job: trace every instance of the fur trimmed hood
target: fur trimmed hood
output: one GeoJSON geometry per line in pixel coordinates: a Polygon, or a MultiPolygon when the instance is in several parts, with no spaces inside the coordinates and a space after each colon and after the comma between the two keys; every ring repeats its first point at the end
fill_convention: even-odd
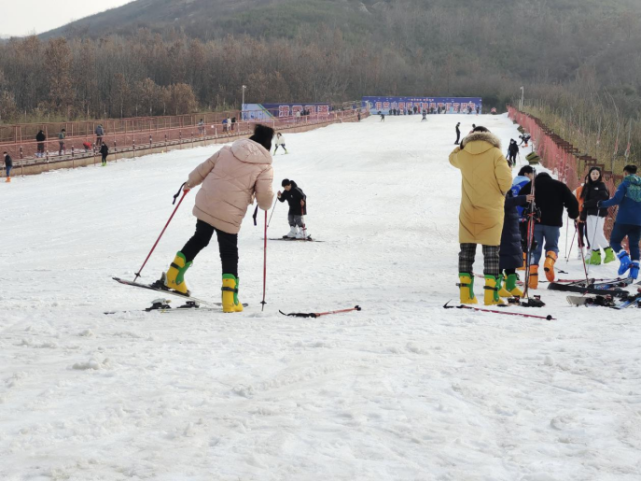
{"type": "Polygon", "coordinates": [[[461,144],[461,150],[466,150],[473,154],[483,153],[493,147],[501,149],[501,142],[495,135],[489,132],[473,132],[464,138],[461,144]],[[478,144],[481,141],[485,142],[490,145],[478,144]]]}

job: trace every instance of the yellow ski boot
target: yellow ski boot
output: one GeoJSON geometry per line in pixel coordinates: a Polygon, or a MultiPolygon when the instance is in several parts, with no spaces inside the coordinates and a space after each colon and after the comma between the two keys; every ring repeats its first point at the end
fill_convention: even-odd
{"type": "Polygon", "coordinates": [[[486,281],[484,289],[485,289],[484,296],[485,306],[504,306],[505,302],[501,300],[499,295],[500,287],[500,281],[501,277],[497,277],[490,275],[485,275],[485,279],[486,281]]]}
{"type": "Polygon", "coordinates": [[[243,308],[242,303],[239,302],[238,297],[238,291],[239,279],[232,274],[223,274],[222,283],[222,304],[224,313],[242,312],[243,308]]]}
{"type": "Polygon", "coordinates": [[[516,286],[517,278],[516,274],[509,274],[505,280],[505,282],[499,292],[500,297],[510,298],[511,297],[523,297],[523,292],[516,286]]]}
{"type": "Polygon", "coordinates": [[[460,283],[456,285],[460,286],[460,300],[461,304],[478,304],[478,301],[474,294],[473,287],[474,279],[471,274],[464,273],[460,273],[459,276],[460,283]]]}
{"type": "Polygon", "coordinates": [[[170,267],[164,277],[165,286],[175,291],[185,295],[191,295],[184,280],[184,276],[186,272],[192,264],[192,262],[186,262],[186,258],[182,252],[178,252],[174,260],[171,264],[170,267]]]}

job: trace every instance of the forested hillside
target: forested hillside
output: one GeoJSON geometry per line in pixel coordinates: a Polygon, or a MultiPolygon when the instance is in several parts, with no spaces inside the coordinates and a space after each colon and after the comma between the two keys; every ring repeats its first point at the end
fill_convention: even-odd
{"type": "Polygon", "coordinates": [[[37,38],[14,39],[0,46],[0,105],[3,120],[16,119],[32,113],[75,117],[173,113],[184,108],[219,108],[240,104],[240,86],[246,84],[248,101],[315,100],[343,101],[376,94],[423,95],[481,95],[487,104],[501,106],[520,94],[519,86],[525,86],[527,98],[536,93],[554,103],[580,89],[582,96],[610,95],[622,113],[634,116],[640,106],[641,82],[641,2],[629,0],[403,0],[390,1],[314,0],[142,0],[81,20],[37,38]]]}

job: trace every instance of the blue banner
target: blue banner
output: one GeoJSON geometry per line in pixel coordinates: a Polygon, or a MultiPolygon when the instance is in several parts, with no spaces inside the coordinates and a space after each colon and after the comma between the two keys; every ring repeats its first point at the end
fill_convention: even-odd
{"type": "Polygon", "coordinates": [[[362,108],[367,110],[372,114],[376,114],[383,113],[387,115],[396,112],[402,115],[410,113],[414,113],[418,114],[424,111],[430,114],[471,114],[482,113],[482,98],[470,97],[391,97],[369,96],[362,98],[362,108]]]}
{"type": "Polygon", "coordinates": [[[328,115],[331,109],[330,104],[316,103],[267,103],[263,104],[244,104],[242,108],[243,112],[242,116],[243,120],[266,120],[276,118],[296,117],[303,115],[328,115]]]}

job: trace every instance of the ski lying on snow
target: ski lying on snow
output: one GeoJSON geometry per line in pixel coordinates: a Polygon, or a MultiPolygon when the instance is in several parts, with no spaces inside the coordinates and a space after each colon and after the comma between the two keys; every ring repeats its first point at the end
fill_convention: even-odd
{"type": "Polygon", "coordinates": [[[635,295],[620,299],[615,299],[611,296],[588,296],[584,297],[574,296],[569,296],[566,298],[569,303],[574,306],[584,306],[588,307],[593,306],[598,306],[607,307],[619,310],[627,308],[636,305],[637,307],[641,307],[641,292],[635,295]]]}
{"type": "Polygon", "coordinates": [[[268,238],[268,240],[273,241],[277,241],[296,242],[325,242],[323,241],[313,239],[309,237],[305,239],[291,238],[268,238]]]}
{"type": "Polygon", "coordinates": [[[555,282],[553,282],[548,285],[548,290],[554,290],[559,291],[580,293],[584,294],[607,295],[618,297],[625,297],[629,296],[629,292],[619,288],[600,288],[596,286],[592,287],[585,287],[577,285],[572,285],[562,284],[555,282]]]}

